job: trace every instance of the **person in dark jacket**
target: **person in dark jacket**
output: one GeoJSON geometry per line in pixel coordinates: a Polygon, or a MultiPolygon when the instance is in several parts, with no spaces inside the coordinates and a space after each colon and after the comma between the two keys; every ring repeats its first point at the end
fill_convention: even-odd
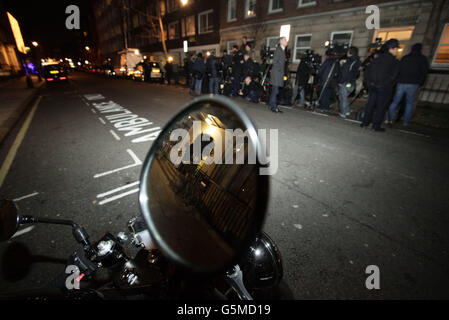
{"type": "Polygon", "coordinates": [[[279,88],[284,86],[285,65],[287,61],[286,52],[288,44],[288,41],[286,37],[281,37],[279,45],[276,49],[273,58],[273,62],[270,74],[270,80],[272,88],[269,103],[270,108],[272,112],[279,113],[283,113],[278,107],[277,100],[277,96],[279,92],[279,88]]]}
{"type": "Polygon", "coordinates": [[[318,75],[318,79],[320,90],[319,108],[322,110],[328,110],[335,92],[337,86],[340,73],[340,65],[338,61],[329,49],[326,53],[327,57],[326,61],[322,64],[319,70],[318,75]]]}
{"type": "Polygon", "coordinates": [[[384,118],[386,109],[392,95],[393,87],[397,79],[399,68],[399,62],[396,58],[399,46],[399,41],[396,39],[390,39],[385,44],[386,51],[372,61],[367,68],[366,73],[367,71],[366,79],[368,87],[368,91],[369,95],[363,121],[361,124],[361,128],[367,128],[372,121],[372,129],[375,131],[382,132],[386,130],[380,126],[384,118]]]}
{"type": "Polygon", "coordinates": [[[226,80],[230,75],[229,69],[230,70],[232,66],[232,56],[227,53],[227,50],[223,50],[223,55],[221,59],[221,69],[223,72],[223,76],[226,80]]]}
{"type": "Polygon", "coordinates": [[[305,107],[305,89],[311,74],[311,69],[308,65],[305,59],[305,55],[302,55],[299,60],[299,64],[296,73],[295,85],[294,85],[292,94],[291,107],[294,107],[298,92],[299,91],[300,96],[300,100],[299,107],[305,107]]]}
{"type": "Polygon", "coordinates": [[[206,68],[203,59],[202,54],[201,52],[197,54],[197,57],[194,63],[192,68],[193,72],[194,84],[194,92],[197,96],[201,94],[202,84],[203,79],[206,73],[206,68]]]}
{"type": "Polygon", "coordinates": [[[387,113],[387,117],[386,123],[391,124],[391,122],[394,117],[397,107],[405,93],[406,99],[406,103],[403,123],[406,127],[410,122],[413,115],[413,109],[415,97],[420,86],[422,86],[427,76],[429,66],[428,59],[421,53],[422,49],[422,44],[418,43],[412,46],[411,53],[402,58],[399,64],[399,69],[398,82],[392,104],[391,104],[387,113]]]}
{"type": "Polygon", "coordinates": [[[263,92],[263,87],[257,82],[252,80],[251,76],[247,76],[244,80],[244,85],[243,89],[239,91],[239,95],[240,95],[254,103],[258,103],[259,102],[263,92]]]}
{"type": "Polygon", "coordinates": [[[169,59],[164,66],[164,67],[166,74],[166,80],[168,85],[170,85],[171,81],[171,80],[173,77],[173,66],[171,61],[169,59]]]}
{"type": "Polygon", "coordinates": [[[232,49],[233,53],[232,62],[232,77],[233,75],[234,96],[237,96],[239,91],[241,87],[242,73],[242,65],[244,61],[242,53],[238,50],[238,46],[234,45],[232,49]]]}
{"type": "Polygon", "coordinates": [[[358,55],[358,48],[353,46],[349,48],[347,55],[348,58],[341,68],[340,79],[339,78],[338,89],[339,94],[340,114],[339,114],[342,118],[346,118],[350,113],[349,105],[348,100],[348,96],[355,90],[356,84],[356,80],[359,74],[359,70],[361,65],[360,59],[358,55]]]}
{"type": "Polygon", "coordinates": [[[216,94],[218,94],[218,87],[219,81],[218,77],[219,71],[219,64],[213,52],[212,52],[207,59],[206,64],[206,68],[209,79],[209,93],[216,94]]]}
{"type": "Polygon", "coordinates": [[[247,42],[247,38],[248,37],[244,36],[242,38],[242,43],[239,49],[237,46],[238,50],[242,53],[242,56],[246,51],[246,47],[248,43],[247,42]]]}
{"type": "Polygon", "coordinates": [[[244,80],[247,76],[254,77],[256,72],[256,66],[253,60],[251,59],[249,54],[245,52],[244,57],[244,61],[242,65],[242,77],[244,80]]]}

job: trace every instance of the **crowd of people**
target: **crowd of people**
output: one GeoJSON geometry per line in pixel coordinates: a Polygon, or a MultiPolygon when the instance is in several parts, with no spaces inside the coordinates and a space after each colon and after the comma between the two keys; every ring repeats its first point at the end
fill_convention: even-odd
{"type": "MultiPolygon", "coordinates": [[[[396,57],[399,49],[399,40],[389,39],[376,53],[364,70],[363,84],[369,94],[361,127],[366,128],[372,124],[372,130],[381,132],[385,130],[381,126],[382,122],[391,125],[404,94],[406,99],[403,121],[404,126],[409,125],[413,115],[414,101],[420,86],[424,83],[428,70],[428,59],[421,53],[422,44],[413,45],[411,52],[399,61],[396,57]]],[[[190,93],[195,96],[205,92],[213,94],[224,94],[243,97],[255,103],[260,102],[265,90],[260,83],[260,65],[253,61],[251,44],[243,37],[241,46],[233,45],[231,55],[224,49],[222,57],[217,57],[215,52],[209,52],[205,58],[202,53],[192,54],[185,60],[186,85],[190,88],[190,93]],[[227,89],[219,88],[225,78],[229,85],[227,89]],[[202,83],[206,80],[208,85],[202,83]]],[[[291,84],[291,107],[306,107],[306,89],[310,89],[313,75],[318,86],[317,97],[317,107],[324,112],[328,110],[333,101],[338,100],[339,116],[346,119],[350,114],[349,96],[355,93],[356,82],[360,75],[362,66],[357,47],[351,46],[340,56],[330,49],[326,50],[326,59],[315,72],[305,54],[300,55],[295,79],[291,84]]],[[[269,75],[270,90],[267,102],[272,112],[282,113],[278,105],[278,94],[286,84],[285,78],[287,71],[288,56],[287,52],[288,40],[282,36],[272,56],[269,75]]],[[[173,77],[173,66],[169,65],[167,75],[168,83],[173,77]]],[[[177,71],[174,81],[178,83],[177,71]]]]}

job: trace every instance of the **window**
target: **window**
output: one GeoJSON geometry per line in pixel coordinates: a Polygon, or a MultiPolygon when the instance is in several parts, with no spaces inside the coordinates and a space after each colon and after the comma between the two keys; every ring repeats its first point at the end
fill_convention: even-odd
{"type": "Polygon", "coordinates": [[[199,34],[208,33],[213,31],[213,10],[209,10],[198,14],[198,32],[199,34]]]}
{"type": "Polygon", "coordinates": [[[279,12],[283,10],[283,0],[269,0],[269,13],[274,13],[279,12]]]}
{"type": "Polygon", "coordinates": [[[185,29],[183,32],[183,36],[190,36],[195,35],[195,17],[193,14],[192,16],[188,16],[185,21],[185,29]]]}
{"type": "Polygon", "coordinates": [[[312,34],[303,34],[299,35],[295,35],[295,43],[293,61],[297,62],[301,53],[305,53],[306,50],[311,49],[311,42],[312,34]]]}
{"type": "Polygon", "coordinates": [[[227,41],[227,50],[228,54],[231,54],[232,50],[232,47],[237,44],[237,41],[235,40],[229,40],[231,41],[227,41]]]}
{"type": "Polygon", "coordinates": [[[180,3],[179,0],[167,0],[167,11],[168,13],[176,11],[179,7],[180,3]]]}
{"type": "Polygon", "coordinates": [[[353,31],[339,31],[337,32],[332,32],[331,35],[331,44],[335,44],[351,46],[352,40],[353,31]]]}
{"type": "Polygon", "coordinates": [[[298,0],[298,5],[297,7],[299,8],[313,6],[317,4],[315,0],[298,0]]]}
{"type": "Polygon", "coordinates": [[[400,43],[398,51],[397,58],[400,59],[404,53],[404,50],[406,46],[410,45],[410,41],[412,37],[415,26],[407,26],[403,27],[383,28],[379,29],[374,32],[373,43],[376,41],[376,38],[381,38],[382,42],[388,41],[390,39],[394,38],[400,41],[400,43]]]}
{"type": "Polygon", "coordinates": [[[437,66],[449,66],[449,24],[445,24],[440,39],[439,44],[437,49],[433,60],[433,64],[437,66]]]}
{"type": "Polygon", "coordinates": [[[245,5],[245,18],[249,18],[257,16],[256,15],[256,0],[246,0],[245,5]]]}
{"type": "Polygon", "coordinates": [[[179,21],[176,21],[169,24],[168,23],[169,40],[177,39],[180,38],[180,28],[179,21]]]}
{"type": "Polygon", "coordinates": [[[272,50],[270,49],[275,49],[279,43],[280,39],[280,37],[278,36],[274,37],[268,37],[267,40],[267,47],[271,48],[269,49],[272,50]]]}
{"type": "Polygon", "coordinates": [[[237,16],[237,0],[228,0],[228,4],[227,11],[228,9],[227,20],[228,22],[235,21],[237,16]]]}

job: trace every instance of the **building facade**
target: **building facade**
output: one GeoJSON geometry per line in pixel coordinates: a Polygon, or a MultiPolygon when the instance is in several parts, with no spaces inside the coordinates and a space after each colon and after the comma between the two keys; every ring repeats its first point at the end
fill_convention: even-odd
{"type": "Polygon", "coordinates": [[[421,100],[440,103],[449,103],[449,81],[447,73],[449,69],[449,5],[447,1],[413,0],[385,1],[327,0],[221,0],[220,42],[221,47],[229,49],[235,44],[240,45],[244,35],[253,43],[255,60],[260,59],[260,50],[263,45],[272,47],[278,44],[282,25],[287,31],[291,53],[290,69],[295,71],[300,53],[310,49],[321,55],[325,53],[325,41],[357,46],[362,60],[368,56],[370,44],[374,43],[376,38],[382,38],[382,42],[395,37],[400,41],[399,58],[408,53],[413,43],[423,43],[423,52],[429,59],[432,70],[420,95],[421,100]],[[365,23],[370,14],[365,11],[369,5],[376,5],[380,10],[380,29],[368,29],[365,23]]]}
{"type": "Polygon", "coordinates": [[[196,52],[218,51],[220,46],[219,39],[219,2],[204,0],[188,0],[184,6],[180,0],[97,0],[94,5],[94,14],[96,21],[98,38],[102,59],[112,58],[117,52],[126,48],[138,49],[144,55],[155,61],[165,62],[165,55],[162,44],[158,16],[161,15],[164,32],[165,43],[169,55],[173,57],[175,62],[181,63],[186,55],[183,42],[187,41],[187,52],[196,52]]]}
{"type": "Polygon", "coordinates": [[[8,20],[7,13],[4,11],[0,11],[0,78],[4,77],[8,77],[16,74],[22,71],[23,69],[20,62],[20,53],[16,50],[16,46],[9,21],[8,20]]]}

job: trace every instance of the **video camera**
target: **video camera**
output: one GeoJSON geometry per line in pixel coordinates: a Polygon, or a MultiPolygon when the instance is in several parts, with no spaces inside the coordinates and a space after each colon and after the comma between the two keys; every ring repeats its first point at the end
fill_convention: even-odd
{"type": "Polygon", "coordinates": [[[342,59],[346,57],[349,47],[347,44],[342,44],[338,43],[332,44],[334,43],[328,43],[330,44],[325,47],[327,48],[326,53],[328,56],[333,57],[337,59],[342,59]]]}
{"type": "Polygon", "coordinates": [[[305,58],[304,56],[305,61],[312,69],[314,74],[316,74],[322,62],[322,57],[318,54],[316,53],[312,50],[309,49],[305,51],[305,58]]]}

